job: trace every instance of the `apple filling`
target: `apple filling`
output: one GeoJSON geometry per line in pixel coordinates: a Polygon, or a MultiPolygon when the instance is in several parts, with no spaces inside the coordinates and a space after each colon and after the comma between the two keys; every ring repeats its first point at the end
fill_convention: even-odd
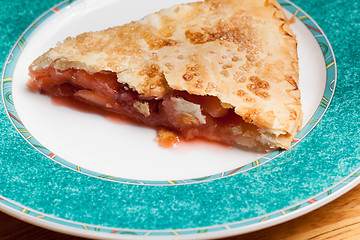
{"type": "Polygon", "coordinates": [[[56,97],[68,97],[77,99],[86,103],[130,118],[150,126],[161,128],[169,129],[181,135],[184,139],[189,140],[198,137],[203,137],[231,145],[244,145],[250,147],[256,145],[255,140],[259,133],[256,126],[245,122],[241,117],[235,114],[231,106],[224,106],[217,97],[209,96],[204,96],[192,95],[186,92],[181,91],[169,90],[161,99],[149,98],[145,98],[132,89],[127,85],[118,82],[116,73],[103,71],[98,73],[89,73],[83,70],[74,69],[60,70],[50,67],[49,68],[35,71],[30,69],[30,80],[28,84],[30,88],[44,94],[56,97]]]}

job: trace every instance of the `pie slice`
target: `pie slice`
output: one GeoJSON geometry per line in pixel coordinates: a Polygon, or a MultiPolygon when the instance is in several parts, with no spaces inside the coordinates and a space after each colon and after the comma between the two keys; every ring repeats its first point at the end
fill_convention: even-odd
{"type": "Polygon", "coordinates": [[[27,85],[43,94],[59,97],[70,97],[131,118],[151,126],[169,129],[178,133],[186,139],[202,137],[236,146],[242,145],[247,147],[264,146],[288,149],[302,122],[302,114],[298,82],[299,74],[298,68],[297,41],[279,4],[274,0],[207,0],[201,2],[179,5],[149,15],[138,21],[101,31],[84,33],[77,36],[68,38],[35,60],[29,68],[31,79],[27,85]]]}

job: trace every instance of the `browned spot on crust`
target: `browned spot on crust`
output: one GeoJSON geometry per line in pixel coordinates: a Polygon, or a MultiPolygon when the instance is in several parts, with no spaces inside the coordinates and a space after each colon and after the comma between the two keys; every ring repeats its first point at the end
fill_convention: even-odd
{"type": "Polygon", "coordinates": [[[234,66],[230,63],[226,64],[225,64],[221,67],[224,69],[231,68],[234,66]]]}
{"type": "Polygon", "coordinates": [[[197,65],[192,66],[188,66],[187,69],[187,71],[195,72],[199,69],[199,65],[195,64],[197,65]]]}
{"type": "Polygon", "coordinates": [[[253,109],[250,110],[241,117],[245,120],[243,121],[245,121],[249,123],[253,123],[254,116],[258,115],[260,113],[257,110],[253,109]]]}
{"type": "Polygon", "coordinates": [[[223,70],[220,72],[223,76],[228,77],[230,76],[229,72],[227,70],[223,70]]]}
{"type": "Polygon", "coordinates": [[[232,59],[233,62],[236,62],[240,60],[241,59],[237,56],[234,56],[232,59]]]}
{"type": "Polygon", "coordinates": [[[270,94],[268,92],[260,91],[255,91],[255,94],[260,97],[266,100],[270,98],[270,94]]]}
{"type": "Polygon", "coordinates": [[[245,91],[244,91],[240,89],[240,90],[237,91],[237,96],[242,97],[246,95],[245,91]]]}
{"type": "Polygon", "coordinates": [[[191,43],[196,44],[202,44],[208,42],[209,40],[208,36],[206,34],[198,32],[193,33],[188,30],[184,32],[186,33],[185,34],[186,38],[190,39],[191,43]]]}
{"type": "Polygon", "coordinates": [[[165,15],[161,15],[161,20],[162,22],[166,22],[167,24],[165,25],[160,29],[158,31],[159,36],[166,38],[167,38],[171,37],[176,29],[176,23],[175,19],[165,15]]]}
{"type": "Polygon", "coordinates": [[[293,76],[287,75],[286,74],[285,78],[288,83],[295,88],[292,90],[298,90],[298,86],[296,82],[292,77],[293,76]]]}
{"type": "Polygon", "coordinates": [[[290,112],[290,120],[296,120],[297,118],[297,112],[294,110],[290,112]]]}
{"type": "Polygon", "coordinates": [[[246,72],[248,72],[250,69],[250,65],[249,64],[245,64],[241,66],[240,65],[239,70],[246,72]]]}
{"type": "Polygon", "coordinates": [[[252,76],[248,79],[253,83],[251,83],[247,85],[247,89],[256,95],[264,99],[268,99],[270,98],[270,94],[264,90],[268,90],[270,87],[269,83],[267,81],[261,80],[257,77],[256,76],[252,76]]]}
{"type": "MultiPolygon", "coordinates": [[[[223,41],[235,43],[238,47],[239,51],[247,50],[249,52],[254,52],[253,46],[257,43],[256,33],[252,30],[251,26],[253,21],[251,17],[245,16],[235,15],[226,21],[222,19],[218,21],[218,23],[213,28],[203,27],[201,31],[193,32],[189,30],[185,31],[185,36],[189,39],[192,44],[205,44],[203,43],[219,40],[220,44],[224,44],[230,47],[230,44],[223,41]]],[[[237,61],[236,57],[233,61],[237,61]]]]}
{"type": "Polygon", "coordinates": [[[186,72],[183,76],[183,79],[186,81],[190,81],[196,77],[200,76],[199,67],[200,66],[196,64],[193,66],[188,66],[186,70],[186,72]]]}
{"type": "Polygon", "coordinates": [[[154,52],[150,54],[150,58],[155,61],[159,60],[158,59],[158,57],[157,53],[154,52]]]}
{"type": "Polygon", "coordinates": [[[275,120],[276,116],[274,113],[274,111],[268,111],[267,113],[266,111],[266,116],[268,120],[273,121],[275,120]]]}
{"type": "Polygon", "coordinates": [[[193,74],[189,73],[185,73],[183,76],[183,79],[186,81],[191,81],[193,78],[194,77],[193,74]]]}
{"type": "Polygon", "coordinates": [[[212,91],[215,87],[213,83],[209,82],[206,89],[205,90],[206,93],[208,93],[212,91]]]}
{"type": "Polygon", "coordinates": [[[205,0],[206,3],[210,3],[210,10],[213,11],[217,9],[221,6],[221,1],[215,0],[205,0]]]}
{"type": "Polygon", "coordinates": [[[202,83],[204,82],[200,79],[196,81],[195,87],[201,89],[203,87],[202,83]]]}
{"type": "Polygon", "coordinates": [[[157,50],[163,47],[168,46],[174,46],[178,43],[174,40],[170,39],[154,39],[156,40],[148,41],[149,47],[149,49],[153,50],[157,50]]]}
{"type": "Polygon", "coordinates": [[[254,83],[256,89],[266,89],[266,90],[270,88],[270,86],[268,82],[260,79],[256,76],[251,76],[249,79],[250,81],[254,83]]]}
{"type": "Polygon", "coordinates": [[[246,81],[246,77],[244,76],[243,75],[241,72],[236,72],[233,77],[234,79],[237,83],[244,82],[246,81]]]}
{"type": "Polygon", "coordinates": [[[140,71],[139,74],[139,75],[143,76],[146,75],[150,78],[153,78],[159,75],[160,73],[160,67],[156,64],[152,64],[148,66],[147,66],[140,71]]]}
{"type": "Polygon", "coordinates": [[[255,55],[253,54],[250,54],[246,55],[247,60],[250,62],[254,62],[256,59],[255,55]]]}
{"type": "Polygon", "coordinates": [[[174,65],[170,63],[165,63],[165,66],[170,70],[172,70],[174,67],[174,65]]]}

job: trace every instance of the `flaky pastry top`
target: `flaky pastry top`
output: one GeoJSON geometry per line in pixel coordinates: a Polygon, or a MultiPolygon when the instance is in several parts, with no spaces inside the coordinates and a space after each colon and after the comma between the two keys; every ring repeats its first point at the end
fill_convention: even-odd
{"type": "Polygon", "coordinates": [[[161,99],[167,92],[174,90],[186,91],[191,94],[217,96],[226,108],[231,108],[247,122],[254,124],[265,132],[281,135],[292,136],[298,131],[302,121],[302,114],[298,84],[299,74],[297,50],[297,41],[279,4],[274,0],[204,0],[206,1],[180,5],[149,15],[138,21],[101,31],[84,33],[74,37],[70,37],[38,58],[31,66],[32,70],[44,69],[51,65],[57,69],[78,68],[90,72],[109,71],[117,73],[118,81],[127,84],[145,98],[161,99]]]}

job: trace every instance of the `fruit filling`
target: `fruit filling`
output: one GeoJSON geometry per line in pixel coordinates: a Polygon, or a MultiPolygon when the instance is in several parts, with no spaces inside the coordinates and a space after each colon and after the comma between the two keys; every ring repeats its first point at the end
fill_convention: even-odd
{"type": "Polygon", "coordinates": [[[258,134],[256,127],[246,122],[239,116],[235,114],[231,106],[224,106],[217,97],[209,96],[204,96],[192,95],[186,92],[169,90],[162,99],[151,99],[143,97],[133,90],[127,85],[118,82],[116,73],[103,71],[98,73],[89,73],[83,70],[74,69],[60,70],[50,67],[49,68],[35,71],[30,69],[30,75],[31,79],[28,83],[29,87],[44,94],[56,97],[68,97],[77,99],[86,103],[130,118],[154,127],[169,129],[181,135],[184,139],[189,140],[198,137],[203,137],[232,145],[244,145],[251,146],[255,144],[253,135],[258,134]]]}

